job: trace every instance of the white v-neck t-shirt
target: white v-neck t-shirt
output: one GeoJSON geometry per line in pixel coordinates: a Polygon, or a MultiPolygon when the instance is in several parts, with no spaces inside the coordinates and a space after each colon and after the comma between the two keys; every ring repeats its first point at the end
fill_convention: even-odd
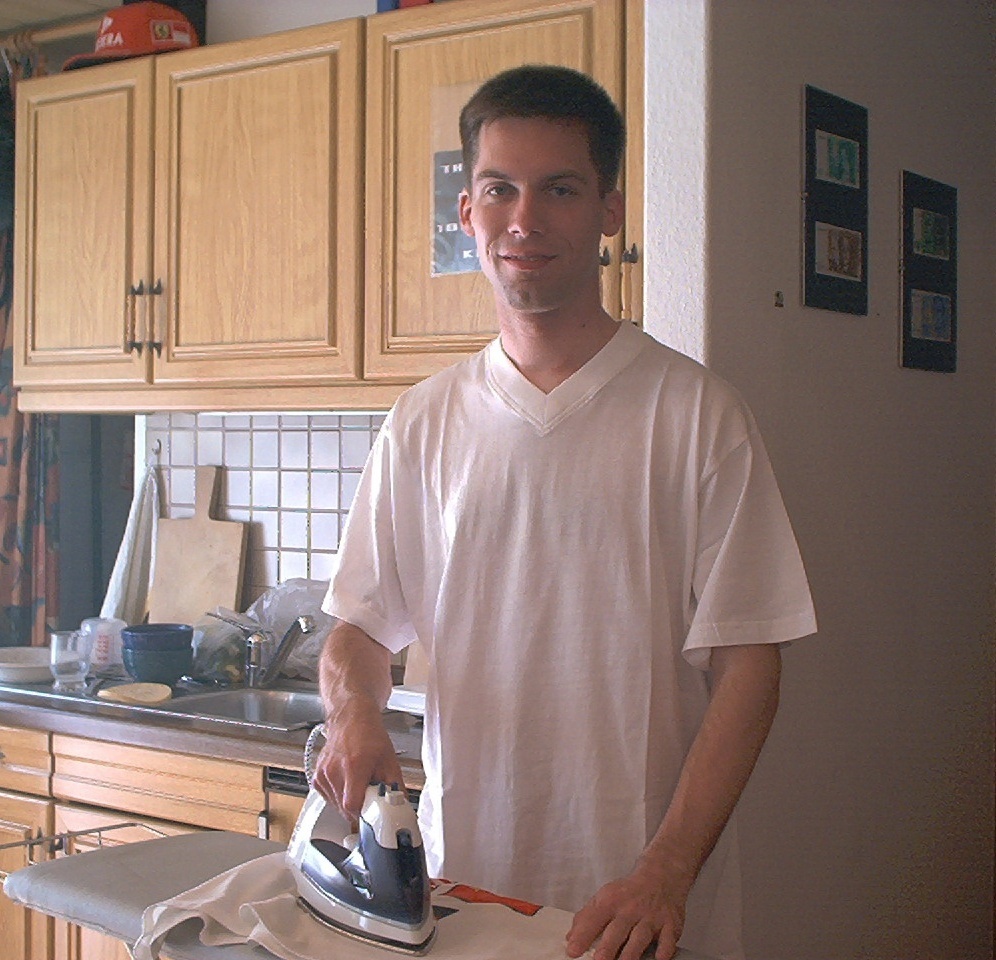
{"type": "MultiPolygon", "coordinates": [[[[396,402],[372,450],[347,522],[325,608],[396,652],[414,640],[424,645],[429,665],[423,755],[426,779],[419,812],[431,873],[563,909],[578,910],[602,884],[626,874],[659,826],[707,704],[710,648],[722,645],[783,642],[813,633],[816,621],[800,555],[752,415],[734,390],[699,365],[624,322],[609,343],[579,371],[546,395],[522,376],[496,340],[480,353],[411,388],[396,402]]],[[[732,822],[692,889],[682,946],[715,957],[739,957],[739,875],[732,822]]]]}

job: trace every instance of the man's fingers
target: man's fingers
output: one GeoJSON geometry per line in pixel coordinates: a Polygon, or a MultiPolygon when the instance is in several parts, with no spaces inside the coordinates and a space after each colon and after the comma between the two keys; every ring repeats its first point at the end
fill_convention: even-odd
{"type": "Polygon", "coordinates": [[[572,958],[580,957],[593,943],[611,919],[611,913],[600,908],[595,903],[590,903],[575,915],[574,920],[567,936],[566,945],[568,956],[572,958]]]}

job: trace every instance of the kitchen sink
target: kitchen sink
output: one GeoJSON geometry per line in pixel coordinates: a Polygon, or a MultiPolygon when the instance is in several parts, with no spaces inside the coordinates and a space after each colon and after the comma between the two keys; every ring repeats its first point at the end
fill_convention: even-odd
{"type": "Polygon", "coordinates": [[[258,727],[267,727],[284,730],[308,728],[324,720],[324,712],[321,698],[316,690],[293,690],[277,688],[247,688],[241,687],[202,693],[195,693],[176,698],[156,707],[160,711],[181,716],[258,727]]]}

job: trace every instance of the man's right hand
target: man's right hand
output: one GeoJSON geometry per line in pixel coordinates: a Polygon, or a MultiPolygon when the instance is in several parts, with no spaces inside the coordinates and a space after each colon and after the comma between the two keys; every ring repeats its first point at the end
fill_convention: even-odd
{"type": "Polygon", "coordinates": [[[403,776],[396,752],[383,723],[381,710],[374,700],[363,697],[355,697],[343,703],[334,716],[330,716],[325,722],[326,744],[320,755],[313,784],[326,798],[335,802],[347,817],[354,820],[359,817],[368,784],[374,782],[403,783],[403,776]]]}

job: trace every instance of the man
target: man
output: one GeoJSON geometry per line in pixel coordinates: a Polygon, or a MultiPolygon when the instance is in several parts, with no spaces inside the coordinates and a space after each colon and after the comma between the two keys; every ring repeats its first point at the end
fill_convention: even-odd
{"type": "Polygon", "coordinates": [[[431,873],[577,912],[565,949],[574,958],[596,943],[596,960],[635,960],[653,940],[661,960],[681,945],[713,957],[740,957],[736,839],[724,827],[753,767],[777,708],[780,664],[778,644],[814,631],[815,623],[805,573],[751,413],[732,389],[695,363],[605,313],[599,291],[599,242],[620,230],[624,208],[616,184],[623,143],[622,119],[604,90],[580,74],[557,67],[524,67],[495,76],[472,97],[460,115],[467,186],[460,199],[460,224],[473,238],[494,293],[501,336],[481,353],[408,390],[391,411],[370,456],[348,522],[325,609],[342,621],[330,637],[320,665],[330,739],[319,766],[318,787],[355,816],[367,781],[402,777],[380,713],[390,689],[389,656],[411,642],[423,644],[429,663],[423,759],[427,776],[419,810],[431,873]]]}

